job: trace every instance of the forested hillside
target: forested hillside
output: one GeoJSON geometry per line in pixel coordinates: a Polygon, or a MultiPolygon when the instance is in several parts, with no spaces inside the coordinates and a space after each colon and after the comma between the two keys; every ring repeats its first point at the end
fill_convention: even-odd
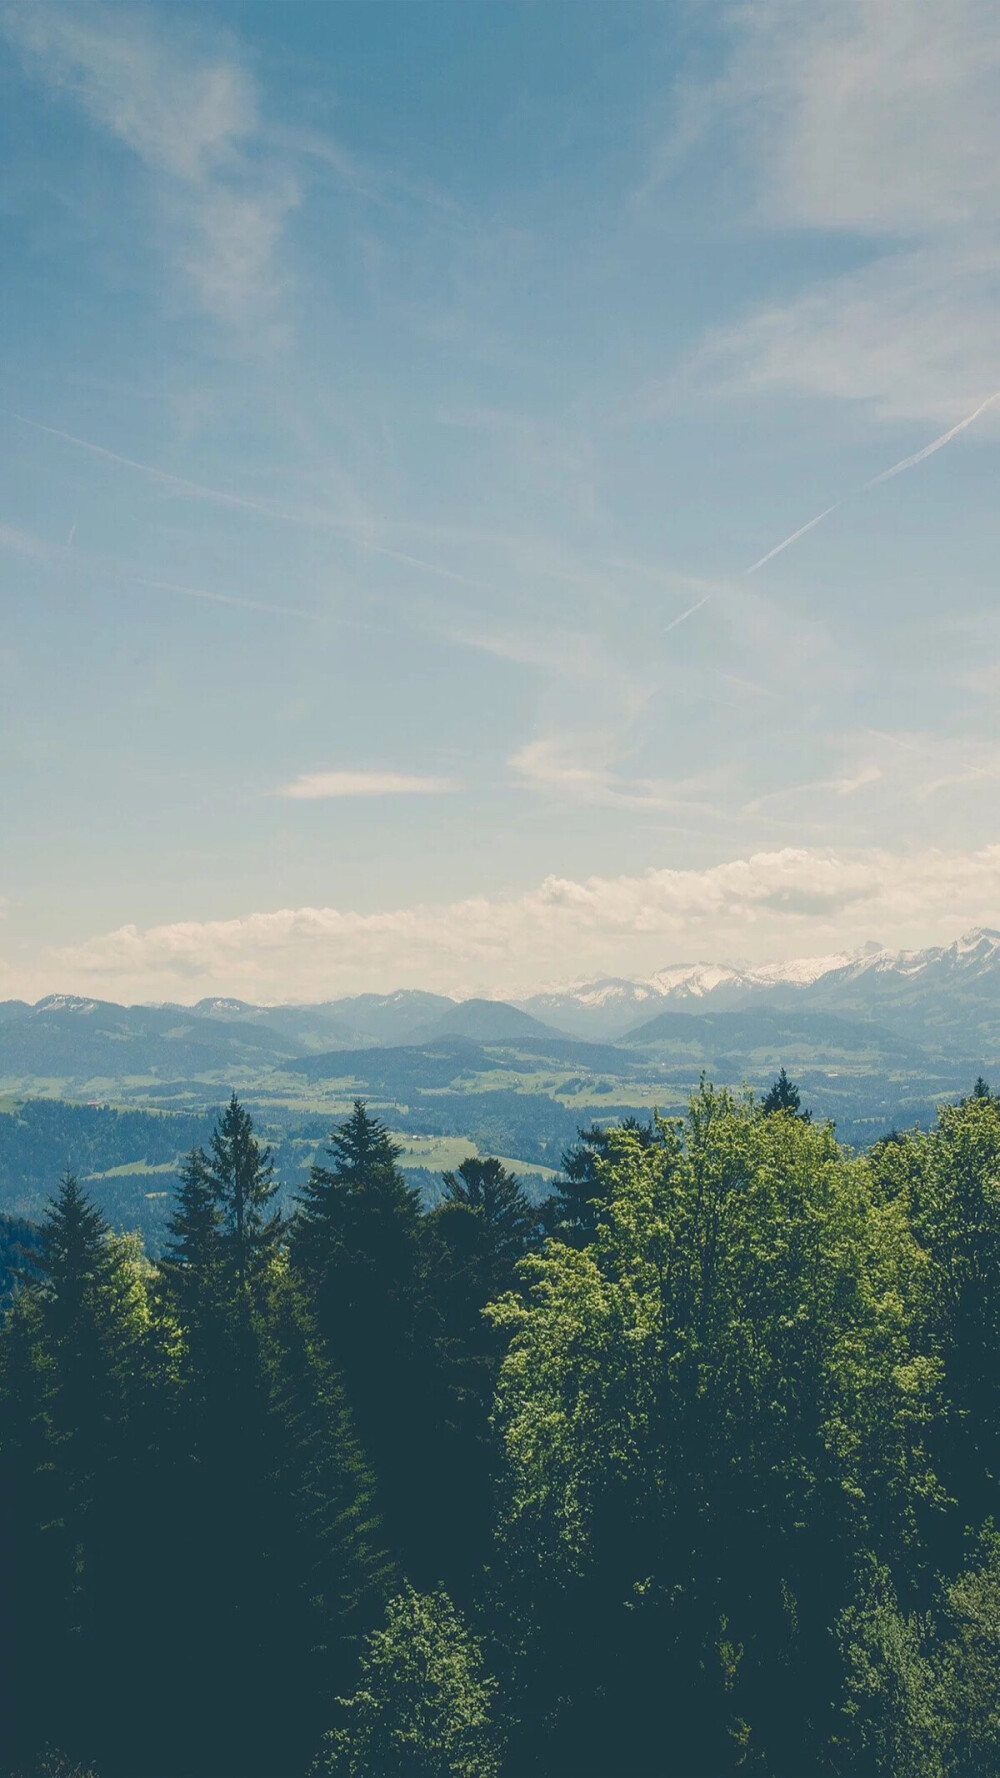
{"type": "MultiPolygon", "coordinates": [[[[361,1095],[401,1135],[451,1134],[534,1167],[554,1167],[581,1116],[681,1111],[703,1073],[737,1091],[746,1082],[762,1092],[780,1064],[792,1068],[820,1117],[835,1119],[840,1140],[866,1146],[892,1125],[932,1124],[939,1103],[955,1098],[978,1072],[993,1076],[1000,1053],[1000,940],[981,932],[944,952],[868,956],[805,983],[766,969],[753,982],[714,967],[667,972],[657,984],[632,984],[631,1012],[609,1042],[606,1018],[630,983],[592,984],[578,1002],[572,995],[535,998],[545,1020],[500,1001],[457,1002],[414,990],[312,1005],[263,1007],[228,999],[203,1000],[194,1006],[127,1006],[57,995],[36,1004],[0,1003],[0,1092],[11,1105],[53,1098],[93,1105],[212,1115],[235,1085],[273,1142],[299,1139],[319,1115],[327,1124],[361,1095]],[[569,1036],[556,1028],[574,1005],[588,1032],[596,1042],[569,1036]]],[[[154,1245],[162,1238],[162,1211],[149,1186],[123,1176],[97,1190],[103,1209],[118,1226],[141,1226],[154,1245]]],[[[0,1207],[31,1213],[30,1199],[1,1190],[0,1207]]],[[[291,1178],[291,1156],[283,1153],[280,1172],[291,1178]]]]}
{"type": "Polygon", "coordinates": [[[236,1099],[185,1164],[162,1260],[152,1265],[135,1237],[114,1235],[72,1176],[57,1189],[0,1336],[0,1416],[9,1770],[29,1774],[55,1758],[109,1778],[355,1774],[355,1778],[592,1778],[755,1773],[963,1777],[1000,1770],[1000,1538],[995,1531],[1000,1435],[1000,1105],[982,1081],[928,1133],[892,1134],[861,1158],[841,1150],[784,1076],[763,1102],[702,1087],[684,1117],[588,1131],[571,1150],[552,1199],[534,1207],[501,1162],[472,1158],[444,1178],[441,1204],[426,1213],[400,1173],[398,1146],[360,1102],[336,1130],[289,1211],[279,1212],[273,1163],[236,1099]]]}

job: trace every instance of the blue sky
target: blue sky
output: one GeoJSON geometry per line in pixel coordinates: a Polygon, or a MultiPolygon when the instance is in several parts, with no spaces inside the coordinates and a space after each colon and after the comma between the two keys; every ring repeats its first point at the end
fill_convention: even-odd
{"type": "Polygon", "coordinates": [[[758,0],[754,7],[427,0],[97,6],[0,3],[0,302],[5,350],[0,375],[0,896],[0,997],[67,990],[127,998],[313,998],[406,985],[488,993],[711,956],[761,961],[863,943],[923,944],[1000,917],[997,526],[1000,402],[925,461],[864,492],[864,483],[940,437],[1000,388],[1000,16],[978,0],[758,0]],[[830,516],[750,576],[747,567],[838,500],[830,516]]]}

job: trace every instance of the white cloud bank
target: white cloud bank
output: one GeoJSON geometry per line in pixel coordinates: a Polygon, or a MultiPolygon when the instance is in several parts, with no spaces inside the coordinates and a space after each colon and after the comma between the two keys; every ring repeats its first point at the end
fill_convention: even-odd
{"type": "Polygon", "coordinates": [[[290,799],[307,800],[395,795],[420,795],[449,793],[459,788],[456,781],[448,778],[373,771],[330,771],[302,774],[282,789],[279,794],[290,799]]]}
{"type": "Polygon", "coordinates": [[[508,993],[583,974],[649,972],[672,961],[732,956],[763,961],[841,948],[873,938],[901,945],[951,940],[962,927],[1000,922],[1000,843],[969,853],[923,852],[902,856],[880,851],[777,849],[700,870],[651,869],[640,875],[569,880],[552,876],[523,894],[364,913],[325,908],[282,909],[225,920],[174,923],[142,931],[132,924],[81,944],[46,951],[28,980],[7,972],[3,991],[30,996],[60,989],[117,998],[194,1000],[204,993],[227,992],[258,1000],[319,999],[352,992],[422,985],[456,993],[508,993]]]}

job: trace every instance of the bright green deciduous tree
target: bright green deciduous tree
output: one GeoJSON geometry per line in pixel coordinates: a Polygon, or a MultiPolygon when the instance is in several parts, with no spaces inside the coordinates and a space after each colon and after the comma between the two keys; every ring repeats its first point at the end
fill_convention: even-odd
{"type": "Polygon", "coordinates": [[[362,1662],[359,1689],[341,1701],[344,1723],[328,1734],[312,1770],[315,1778],[329,1774],[331,1778],[500,1778],[500,1738],[494,1718],[496,1682],[485,1672],[479,1644],[443,1592],[423,1596],[409,1589],[389,1603],[384,1627],[370,1637],[362,1662]]]}
{"type": "Polygon", "coordinates": [[[921,1445],[939,1372],[917,1345],[903,1287],[921,1264],[901,1205],[875,1202],[864,1167],[840,1154],[830,1130],[772,1115],[703,1086],[683,1127],[661,1121],[649,1146],[630,1132],[612,1135],[602,1168],[609,1213],[583,1252],[556,1244],[523,1262],[530,1300],[511,1297],[495,1311],[513,1335],[498,1384],[497,1417],[505,1448],[505,1496],[499,1537],[514,1634],[526,1636],[526,1741],[544,1741],[553,1772],[713,1772],[758,1756],[775,1772],[805,1770],[827,1732],[822,1719],[837,1685],[829,1627],[850,1594],[854,1563],[869,1546],[898,1557],[915,1534],[919,1510],[933,1487],[921,1445]],[[650,1700],[659,1695],[658,1673],[672,1696],[669,1748],[650,1700]],[[571,1717],[558,1703],[573,1696],[571,1717]]]}

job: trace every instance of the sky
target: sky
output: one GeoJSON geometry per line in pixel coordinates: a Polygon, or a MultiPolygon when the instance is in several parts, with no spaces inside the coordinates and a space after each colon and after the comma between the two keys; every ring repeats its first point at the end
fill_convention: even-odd
{"type": "Polygon", "coordinates": [[[66,992],[129,1000],[315,1000],[409,986],[495,995],[702,959],[765,962],[865,944],[918,947],[1000,919],[1000,607],[997,596],[1000,351],[1000,12],[990,0],[765,0],[747,6],[639,0],[0,1],[0,999],[66,992]]]}

